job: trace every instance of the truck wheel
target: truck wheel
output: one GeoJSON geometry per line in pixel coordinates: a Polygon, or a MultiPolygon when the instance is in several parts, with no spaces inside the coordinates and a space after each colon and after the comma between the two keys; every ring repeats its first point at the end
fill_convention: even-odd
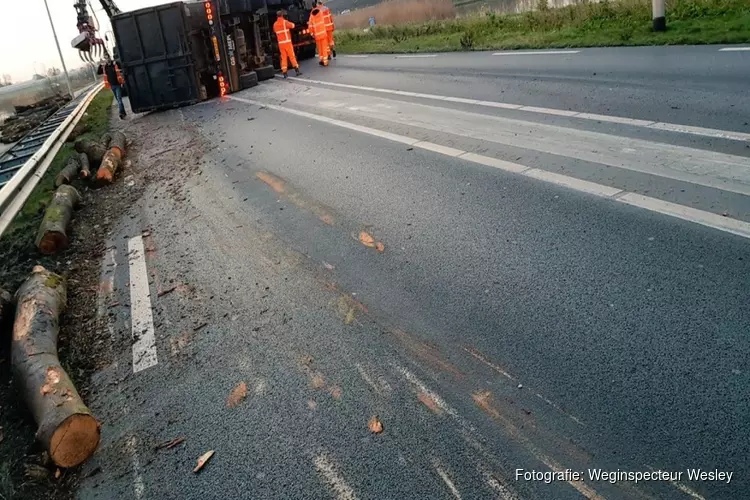
{"type": "Polygon", "coordinates": [[[276,72],[275,68],[271,65],[266,65],[268,66],[263,66],[259,68],[256,68],[255,72],[257,73],[257,77],[259,81],[262,81],[274,78],[276,72]]]}
{"type": "Polygon", "coordinates": [[[240,86],[242,90],[253,87],[258,85],[258,76],[255,71],[251,71],[251,72],[240,75],[240,86]]]}

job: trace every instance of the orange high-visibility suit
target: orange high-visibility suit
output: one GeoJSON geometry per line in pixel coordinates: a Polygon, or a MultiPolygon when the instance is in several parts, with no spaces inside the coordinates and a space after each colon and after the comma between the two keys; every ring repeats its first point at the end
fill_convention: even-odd
{"type": "Polygon", "coordinates": [[[299,74],[299,66],[294,53],[290,30],[295,28],[295,24],[279,16],[276,20],[273,26],[273,30],[276,35],[278,43],[280,55],[280,64],[282,73],[286,76],[288,66],[288,62],[299,74]]]}
{"type": "Polygon", "coordinates": [[[314,8],[311,13],[307,24],[315,39],[321,66],[328,66],[329,50],[327,35],[323,13],[319,8],[314,8]]]}
{"type": "Polygon", "coordinates": [[[321,5],[320,8],[323,13],[324,20],[327,34],[327,38],[329,49],[333,54],[335,58],[335,50],[334,33],[335,27],[332,14],[329,8],[325,5],[321,5]]]}

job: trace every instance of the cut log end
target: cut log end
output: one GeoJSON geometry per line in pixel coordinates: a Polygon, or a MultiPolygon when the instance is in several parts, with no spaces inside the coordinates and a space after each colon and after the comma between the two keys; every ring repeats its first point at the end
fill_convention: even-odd
{"type": "Polygon", "coordinates": [[[61,249],[67,248],[69,241],[67,236],[65,233],[56,231],[46,231],[41,237],[38,244],[38,247],[41,253],[45,255],[52,255],[61,249]]]}
{"type": "Polygon", "coordinates": [[[50,458],[59,466],[68,468],[80,465],[92,455],[98,446],[100,438],[100,426],[96,419],[90,414],[72,414],[53,432],[50,442],[50,458]]]}

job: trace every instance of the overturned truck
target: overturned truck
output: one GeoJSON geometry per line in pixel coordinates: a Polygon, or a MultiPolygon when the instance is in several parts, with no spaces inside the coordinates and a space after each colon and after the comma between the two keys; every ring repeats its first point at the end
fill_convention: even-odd
{"type": "Polygon", "coordinates": [[[257,85],[259,81],[272,78],[279,65],[279,54],[272,26],[278,10],[283,9],[288,12],[288,17],[296,26],[292,33],[292,40],[299,60],[315,56],[315,46],[307,24],[312,5],[310,0],[213,0],[200,2],[176,2],[119,14],[111,18],[117,50],[116,57],[123,72],[132,110],[136,112],[145,112],[192,104],[207,99],[224,95],[257,85]]]}

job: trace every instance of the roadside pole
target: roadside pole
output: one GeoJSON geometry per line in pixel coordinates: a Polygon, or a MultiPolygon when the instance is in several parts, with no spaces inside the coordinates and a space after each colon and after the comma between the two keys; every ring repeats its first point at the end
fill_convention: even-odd
{"type": "Polygon", "coordinates": [[[44,2],[52,30],[55,42],[62,66],[64,73],[68,89],[69,94],[73,99],[74,96],[69,76],[67,69],[59,43],[54,25],[48,5],[47,0],[44,0],[44,2]]]}
{"type": "Polygon", "coordinates": [[[666,31],[665,6],[665,0],[652,0],[652,11],[653,27],[653,31],[657,32],[661,32],[666,31]]]}

